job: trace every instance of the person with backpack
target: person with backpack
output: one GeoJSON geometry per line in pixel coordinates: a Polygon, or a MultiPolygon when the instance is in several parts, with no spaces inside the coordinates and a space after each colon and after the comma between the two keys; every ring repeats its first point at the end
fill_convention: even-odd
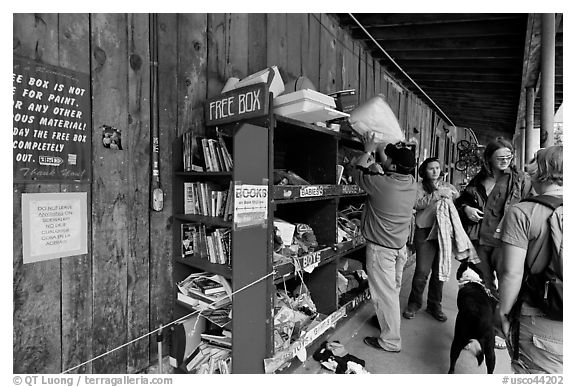
{"type": "Polygon", "coordinates": [[[534,161],[527,166],[527,170],[531,177],[533,187],[538,195],[532,198],[526,199],[511,207],[496,230],[495,236],[502,241],[502,265],[498,274],[500,299],[499,314],[502,330],[506,336],[508,348],[512,361],[512,368],[515,373],[563,373],[563,336],[562,289],[563,267],[562,263],[563,181],[563,146],[552,146],[538,151],[534,161]]]}

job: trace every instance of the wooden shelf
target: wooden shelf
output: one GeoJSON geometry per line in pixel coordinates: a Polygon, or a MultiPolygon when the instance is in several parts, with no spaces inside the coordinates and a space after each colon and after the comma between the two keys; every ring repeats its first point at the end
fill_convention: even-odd
{"type": "Polygon", "coordinates": [[[308,123],[290,118],[278,115],[274,115],[277,124],[276,127],[279,128],[284,128],[291,129],[294,127],[304,128],[314,133],[323,134],[333,136],[339,136],[339,132],[334,131],[327,128],[308,123]]]}
{"type": "Polygon", "coordinates": [[[357,185],[336,185],[321,184],[317,185],[278,185],[274,186],[273,198],[275,203],[279,204],[311,201],[320,200],[327,200],[340,197],[364,196],[365,192],[357,185]]]}
{"type": "Polygon", "coordinates": [[[210,226],[227,227],[232,227],[232,221],[226,221],[220,217],[214,217],[198,215],[190,214],[174,214],[174,218],[185,222],[194,223],[202,223],[210,226]]]}
{"type": "Polygon", "coordinates": [[[283,116],[275,115],[275,119],[277,123],[277,127],[282,128],[298,127],[307,129],[314,133],[324,134],[332,136],[340,140],[351,142],[357,144],[362,144],[362,141],[358,138],[349,133],[344,133],[339,131],[335,131],[328,128],[323,127],[308,123],[283,116]]]}
{"type": "Polygon", "coordinates": [[[228,279],[232,279],[232,270],[230,266],[222,264],[217,264],[209,262],[206,258],[201,258],[193,256],[188,256],[185,258],[176,258],[176,261],[182,264],[198,269],[208,272],[221,275],[228,279]]]}
{"type": "MultiPolygon", "coordinates": [[[[298,258],[298,262],[303,269],[318,262],[317,268],[327,264],[338,258],[358,250],[366,246],[363,238],[356,241],[348,241],[338,245],[335,247],[327,247],[312,253],[307,254],[298,258]]],[[[274,267],[275,272],[274,281],[276,284],[280,283],[284,280],[288,280],[295,277],[294,270],[295,268],[293,263],[284,263],[274,267]]]]}
{"type": "MultiPolygon", "coordinates": [[[[354,141],[353,148],[361,143],[349,135],[289,118],[274,115],[269,112],[267,116],[223,125],[219,128],[233,136],[234,172],[184,172],[181,165],[176,165],[173,201],[183,213],[184,193],[184,182],[213,180],[218,186],[235,179],[246,184],[264,184],[268,181],[269,193],[267,199],[269,225],[276,217],[293,224],[303,223],[310,226],[322,247],[316,251],[297,258],[299,266],[304,270],[304,279],[320,316],[297,341],[284,351],[274,354],[273,295],[278,284],[295,276],[294,262],[285,262],[273,267],[272,245],[274,228],[250,227],[232,228],[232,266],[210,263],[207,259],[196,256],[180,257],[182,243],[179,226],[173,228],[175,280],[180,280],[195,271],[204,271],[221,275],[237,286],[254,282],[250,291],[237,293],[232,300],[234,313],[233,334],[233,373],[259,373],[270,370],[269,360],[280,366],[293,358],[297,349],[313,345],[352,310],[351,303],[340,305],[336,292],[337,283],[338,259],[364,247],[364,239],[336,244],[339,199],[361,197],[366,194],[356,185],[321,184],[310,185],[270,186],[275,169],[291,170],[311,182],[335,182],[337,178],[336,161],[339,155],[339,141],[354,141]],[[258,280],[273,270],[277,273],[274,277],[258,280]],[[295,206],[285,206],[292,203],[302,203],[295,206]]],[[[233,227],[233,222],[217,217],[188,214],[175,214],[174,226],[185,222],[203,224],[209,227],[233,227]]],[[[178,308],[187,306],[177,302],[178,308]]]]}
{"type": "Polygon", "coordinates": [[[179,171],[174,173],[176,176],[185,177],[192,177],[198,179],[204,179],[221,178],[225,177],[230,178],[232,178],[233,172],[230,171],[226,172],[205,172],[185,171],[179,171]]]}

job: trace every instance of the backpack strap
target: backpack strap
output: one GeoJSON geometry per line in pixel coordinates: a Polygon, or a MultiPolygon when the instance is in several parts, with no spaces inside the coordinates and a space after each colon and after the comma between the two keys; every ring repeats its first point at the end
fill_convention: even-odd
{"type": "MultiPolygon", "coordinates": [[[[519,320],[521,312],[521,308],[524,301],[525,294],[524,291],[524,285],[528,275],[532,270],[532,268],[538,259],[540,257],[536,257],[531,266],[525,263],[525,272],[523,277],[521,290],[509,314],[509,320],[511,324],[511,329],[512,359],[517,360],[519,356],[519,320]]],[[[534,202],[545,206],[549,208],[554,212],[558,207],[563,206],[563,198],[549,195],[538,195],[521,200],[521,202],[534,202]]]]}
{"type": "Polygon", "coordinates": [[[521,202],[532,202],[541,204],[546,206],[554,211],[559,207],[563,205],[563,197],[560,197],[548,195],[538,195],[521,200],[521,202]]]}

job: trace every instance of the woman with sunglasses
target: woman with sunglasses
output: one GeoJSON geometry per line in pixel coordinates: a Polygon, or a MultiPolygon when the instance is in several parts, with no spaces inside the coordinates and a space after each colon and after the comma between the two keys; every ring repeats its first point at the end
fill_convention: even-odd
{"type": "MultiPolygon", "coordinates": [[[[480,172],[471,180],[455,203],[460,213],[463,224],[476,250],[481,261],[479,266],[483,273],[485,285],[498,298],[495,273],[497,269],[500,251],[498,247],[501,243],[494,236],[497,226],[510,206],[531,195],[531,184],[530,177],[524,172],[519,172],[512,162],[514,157],[514,149],[511,143],[502,137],[498,137],[486,146],[483,157],[483,162],[480,172]]],[[[505,348],[505,342],[498,331],[496,347],[500,349],[505,348]]]]}

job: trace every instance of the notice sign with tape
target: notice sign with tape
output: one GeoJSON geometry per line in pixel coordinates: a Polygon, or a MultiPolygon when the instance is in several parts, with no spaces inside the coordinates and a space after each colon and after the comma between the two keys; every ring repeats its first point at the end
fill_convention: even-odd
{"type": "Polygon", "coordinates": [[[253,185],[237,184],[234,188],[234,223],[235,227],[243,227],[262,224],[266,224],[268,213],[268,185],[253,185]]]}
{"type": "Polygon", "coordinates": [[[87,254],[87,192],[73,192],[71,193],[44,193],[22,194],[22,229],[23,251],[23,263],[29,263],[83,254],[87,254]]]}

